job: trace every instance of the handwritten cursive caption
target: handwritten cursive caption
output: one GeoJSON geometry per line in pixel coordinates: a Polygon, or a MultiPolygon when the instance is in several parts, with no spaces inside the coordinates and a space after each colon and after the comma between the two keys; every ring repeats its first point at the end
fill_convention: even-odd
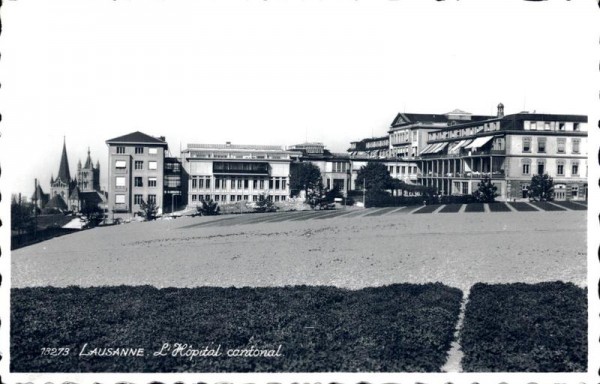
{"type": "MultiPolygon", "coordinates": [[[[283,356],[282,349],[282,345],[269,348],[263,348],[252,345],[234,348],[227,348],[220,344],[211,343],[204,345],[196,346],[192,344],[175,342],[177,343],[163,343],[159,349],[151,352],[139,347],[105,347],[91,346],[86,342],[78,353],[78,357],[143,357],[147,356],[158,357],[166,357],[185,358],[190,360],[201,358],[221,357],[264,358],[277,358],[283,356]]],[[[65,357],[70,355],[75,350],[72,348],[46,348],[41,348],[41,356],[60,357],[65,357]]]]}

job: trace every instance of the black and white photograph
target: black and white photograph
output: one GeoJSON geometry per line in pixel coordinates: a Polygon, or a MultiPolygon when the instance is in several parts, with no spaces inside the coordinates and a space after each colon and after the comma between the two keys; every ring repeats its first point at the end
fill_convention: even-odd
{"type": "Polygon", "coordinates": [[[598,382],[598,233],[599,5],[594,1],[235,0],[231,1],[15,0],[2,3],[0,82],[1,299],[1,378],[6,383],[217,382],[464,383],[598,382]]]}

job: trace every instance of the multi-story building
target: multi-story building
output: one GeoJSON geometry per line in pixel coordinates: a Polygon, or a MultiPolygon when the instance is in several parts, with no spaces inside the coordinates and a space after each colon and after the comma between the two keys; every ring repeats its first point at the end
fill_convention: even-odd
{"type": "Polygon", "coordinates": [[[188,179],[187,192],[188,197],[187,201],[190,206],[197,206],[201,201],[211,199],[220,203],[227,203],[239,201],[258,201],[263,196],[276,202],[286,200],[289,195],[289,187],[290,165],[292,158],[298,157],[299,153],[286,150],[279,146],[267,145],[235,145],[228,142],[224,144],[188,144],[186,149],[182,151],[182,165],[188,179]]]}
{"type": "Polygon", "coordinates": [[[108,204],[108,209],[113,218],[129,218],[141,211],[141,202],[154,203],[159,207],[159,213],[163,208],[165,156],[168,146],[164,137],[153,137],[138,131],[105,141],[109,149],[108,186],[109,199],[108,204]]]}
{"type": "Polygon", "coordinates": [[[326,149],[322,143],[304,143],[290,146],[289,145],[288,150],[300,152],[302,154],[298,159],[299,162],[310,162],[319,168],[321,175],[324,188],[328,190],[336,188],[344,195],[350,189],[351,169],[350,155],[346,153],[333,153],[326,149]]]}
{"type": "Polygon", "coordinates": [[[490,119],[453,125],[428,133],[428,145],[421,152],[420,167],[422,184],[435,187],[441,194],[471,194],[476,188],[482,177],[489,176],[497,187],[500,200],[513,200],[527,197],[527,188],[530,184],[532,176],[536,174],[547,174],[554,179],[555,199],[587,199],[587,117],[578,115],[534,114],[525,112],[504,116],[504,108],[501,103],[498,107],[498,115],[490,119]]]}

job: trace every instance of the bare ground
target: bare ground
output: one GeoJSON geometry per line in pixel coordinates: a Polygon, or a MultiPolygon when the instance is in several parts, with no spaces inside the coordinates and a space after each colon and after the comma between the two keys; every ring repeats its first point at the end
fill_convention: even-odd
{"type": "Polygon", "coordinates": [[[330,285],[352,289],[404,282],[417,283],[440,282],[466,291],[475,283],[563,281],[586,285],[586,212],[574,212],[519,212],[484,214],[455,213],[414,215],[393,215],[361,218],[341,217],[319,220],[266,222],[243,225],[227,225],[227,220],[199,226],[193,224],[222,219],[206,217],[131,224],[94,229],[44,242],[12,252],[12,287],[53,286],[153,285],[157,287],[232,286],[330,285]]]}

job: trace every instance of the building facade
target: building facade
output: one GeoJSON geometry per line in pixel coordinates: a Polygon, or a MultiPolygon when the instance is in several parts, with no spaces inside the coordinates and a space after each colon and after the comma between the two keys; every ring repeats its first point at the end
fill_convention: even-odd
{"type": "Polygon", "coordinates": [[[187,200],[188,206],[193,207],[205,200],[211,199],[221,204],[239,201],[257,201],[262,198],[266,198],[276,202],[286,200],[289,196],[290,192],[289,188],[290,164],[293,158],[298,157],[299,153],[286,150],[279,146],[265,145],[236,145],[229,143],[223,144],[188,144],[186,149],[182,151],[181,163],[184,171],[187,175],[187,200]]]}
{"type": "Polygon", "coordinates": [[[106,141],[109,151],[108,182],[108,206],[109,214],[114,218],[131,218],[141,211],[142,202],[156,204],[162,214],[164,198],[164,180],[165,156],[168,146],[164,137],[153,137],[138,131],[106,141]]]}

